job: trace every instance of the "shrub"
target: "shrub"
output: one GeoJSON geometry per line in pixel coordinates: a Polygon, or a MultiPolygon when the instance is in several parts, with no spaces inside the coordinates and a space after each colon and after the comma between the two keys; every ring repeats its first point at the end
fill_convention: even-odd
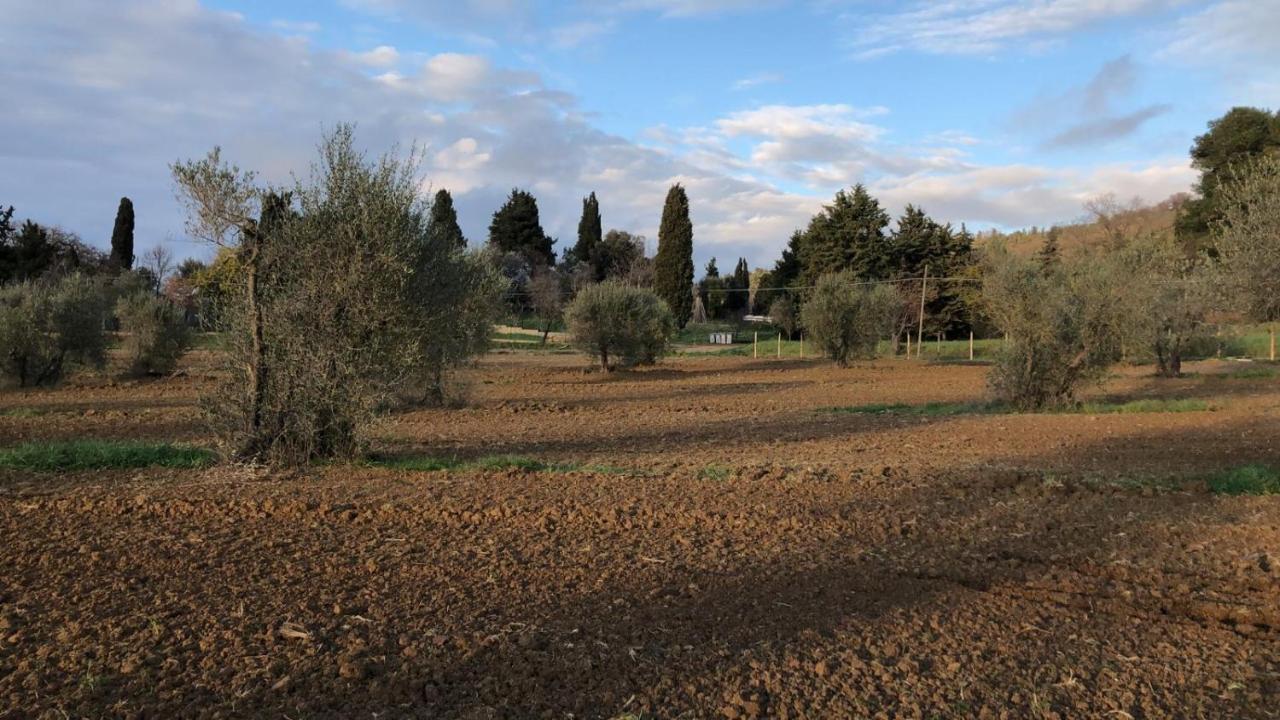
{"type": "Polygon", "coordinates": [[[792,338],[799,325],[799,320],[794,302],[790,296],[784,295],[774,299],[769,307],[769,314],[770,322],[781,332],[785,334],[788,340],[792,338]]]}
{"type": "Polygon", "coordinates": [[[172,173],[190,213],[189,232],[236,253],[220,314],[227,331],[227,379],[204,403],[225,448],[237,459],[288,465],[360,454],[373,421],[408,389],[431,381],[477,341],[475,332],[437,333],[459,319],[477,322],[470,310],[478,263],[431,232],[416,157],[368,159],[356,149],[351,126],[341,126],[321,142],[319,159],[310,177],[296,179],[288,192],[257,187],[254,175],[225,164],[216,148],[204,160],[175,164],[172,173]]]}
{"type": "Polygon", "coordinates": [[[1132,322],[1121,291],[1128,278],[1120,264],[1100,255],[1068,262],[1042,263],[1036,259],[1016,257],[1001,246],[994,246],[987,256],[982,295],[989,317],[1006,338],[987,379],[998,399],[1020,410],[1038,410],[1072,403],[1080,385],[1100,378],[1120,356],[1125,325],[1132,322]]]}
{"type": "Polygon", "coordinates": [[[106,337],[104,331],[105,307],[101,290],[90,278],[78,273],[55,280],[30,281],[0,289],[0,372],[22,386],[54,384],[62,378],[71,365],[80,364],[101,367],[105,361],[106,337]]]}
{"type": "Polygon", "coordinates": [[[800,315],[801,323],[824,353],[843,368],[851,358],[873,356],[880,340],[888,336],[899,304],[897,293],[890,286],[860,284],[852,273],[848,271],[820,276],[811,297],[806,301],[800,315]]]}
{"type": "Polygon", "coordinates": [[[185,320],[185,311],[165,298],[155,296],[148,292],[142,292],[121,297],[116,304],[115,312],[124,333],[123,348],[128,360],[128,374],[136,376],[166,374],[172,372],[178,360],[190,346],[190,332],[185,320]]]}
{"type": "Polygon", "coordinates": [[[628,286],[614,279],[582,289],[564,313],[573,343],[585,352],[598,358],[602,370],[610,371],[616,359],[626,366],[654,362],[664,354],[675,331],[675,320],[667,305],[651,290],[628,286]]]}

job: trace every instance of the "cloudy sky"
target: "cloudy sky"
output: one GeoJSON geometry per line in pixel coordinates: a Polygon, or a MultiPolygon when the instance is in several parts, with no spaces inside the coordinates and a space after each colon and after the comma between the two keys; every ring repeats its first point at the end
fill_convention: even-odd
{"type": "Polygon", "coordinates": [[[180,256],[209,254],[186,237],[166,166],[220,144],[231,159],[277,182],[306,169],[323,128],[356,121],[360,142],[375,152],[416,142],[425,149],[424,184],[452,190],[470,241],[483,242],[490,215],[513,186],[528,188],[539,198],[544,225],[561,249],[573,242],[583,194],[598,193],[605,225],[655,237],[665,190],[675,181],[690,189],[697,259],[747,257],[754,266],[770,264],[789,234],[839,189],[863,181],[895,212],[911,201],[941,219],[977,228],[1043,225],[1077,218],[1083,201],[1104,191],[1155,201],[1191,186],[1186,149],[1208,121],[1236,105],[1280,106],[1280,3],[1275,0],[793,0],[0,0],[0,88],[0,204],[17,206],[17,216],[65,226],[95,245],[106,246],[119,197],[131,196],[138,212],[138,247],[168,242],[180,256]]]}

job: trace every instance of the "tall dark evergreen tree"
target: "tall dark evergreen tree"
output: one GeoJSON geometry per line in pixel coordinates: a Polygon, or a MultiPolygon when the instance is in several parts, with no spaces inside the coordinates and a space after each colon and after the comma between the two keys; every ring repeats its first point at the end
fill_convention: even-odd
{"type": "Polygon", "coordinates": [[[655,266],[654,290],[669,306],[679,326],[684,327],[692,316],[693,302],[693,229],[689,214],[689,201],[685,189],[677,183],[669,190],[664,206],[659,232],[655,266]]]}
{"type": "Polygon", "coordinates": [[[134,262],[134,239],[135,219],[133,203],[128,197],[122,197],[119,203],[112,234],[110,262],[114,267],[125,270],[131,269],[134,262]]]}
{"type": "Polygon", "coordinates": [[[733,313],[740,313],[747,310],[750,286],[750,271],[745,258],[739,258],[732,274],[728,280],[727,284],[729,291],[726,301],[727,309],[733,313]]]}
{"type": "Polygon", "coordinates": [[[467,242],[458,222],[457,214],[453,204],[451,194],[445,189],[441,189],[435,195],[432,203],[428,221],[428,233],[434,246],[439,247],[451,247],[459,249],[465,249],[467,242]]]}
{"type": "Polygon", "coordinates": [[[1037,253],[1037,258],[1043,268],[1047,269],[1056,266],[1060,258],[1060,237],[1061,231],[1056,225],[1049,229],[1044,243],[1037,253]]]}
{"type": "Polygon", "coordinates": [[[715,257],[711,257],[706,265],[704,269],[704,278],[719,278],[720,274],[717,266],[715,257]]]}
{"type": "MultiPolygon", "coordinates": [[[[583,199],[583,207],[582,214],[578,227],[577,242],[573,249],[573,258],[578,262],[591,262],[602,239],[602,224],[598,201],[593,191],[589,196],[583,199]]],[[[597,277],[602,273],[598,267],[596,271],[597,277]]]]}
{"type": "Polygon", "coordinates": [[[803,238],[801,256],[803,285],[813,285],[821,275],[848,270],[862,278],[880,277],[884,272],[887,252],[886,231],[890,217],[862,185],[858,184],[849,192],[839,191],[832,204],[827,206],[811,220],[803,238]]]}
{"type": "Polygon", "coordinates": [[[6,208],[0,206],[0,285],[9,280],[15,271],[16,258],[12,242],[16,231],[11,223],[15,211],[13,205],[6,208]]]}
{"type": "Polygon", "coordinates": [[[522,254],[534,266],[552,266],[555,262],[552,239],[544,232],[540,222],[536,199],[528,192],[514,188],[506,202],[494,215],[489,228],[489,244],[500,251],[522,254]]]}

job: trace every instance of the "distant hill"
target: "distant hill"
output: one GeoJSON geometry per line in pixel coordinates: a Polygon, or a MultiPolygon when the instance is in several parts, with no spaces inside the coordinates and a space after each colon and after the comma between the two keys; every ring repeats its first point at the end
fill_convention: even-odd
{"type": "Polygon", "coordinates": [[[1003,239],[1011,251],[1020,255],[1034,254],[1044,246],[1049,232],[1057,229],[1060,252],[1070,254],[1105,241],[1110,238],[1149,234],[1172,234],[1179,208],[1190,197],[1180,193],[1153,205],[1143,205],[1134,201],[1122,204],[1109,195],[1086,204],[1086,218],[1076,223],[1043,228],[1034,227],[1007,233],[989,231],[977,234],[976,243],[980,248],[998,239],[1003,239]]]}

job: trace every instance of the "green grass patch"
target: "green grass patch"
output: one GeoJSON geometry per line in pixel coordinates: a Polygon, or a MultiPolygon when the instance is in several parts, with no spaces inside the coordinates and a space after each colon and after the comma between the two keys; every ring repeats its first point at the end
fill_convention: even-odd
{"type": "Polygon", "coordinates": [[[0,450],[0,468],[48,472],[105,469],[128,469],[149,467],[200,468],[213,464],[215,458],[212,452],[202,448],[181,445],[118,441],[81,440],[65,442],[33,442],[0,450]]]}
{"type": "Polygon", "coordinates": [[[973,414],[991,414],[1005,411],[1000,406],[986,403],[954,403],[933,402],[915,405],[898,403],[875,403],[853,406],[819,408],[821,412],[840,414],[894,415],[905,415],[939,417],[973,414]]]}
{"type": "Polygon", "coordinates": [[[30,418],[39,416],[45,413],[36,408],[24,407],[13,408],[0,409],[0,417],[30,418]]]}
{"type": "Polygon", "coordinates": [[[708,465],[700,470],[698,476],[701,480],[724,481],[728,479],[730,475],[730,469],[726,467],[717,465],[708,465]]]}
{"type": "Polygon", "coordinates": [[[1233,380],[1270,379],[1280,377],[1280,368],[1270,365],[1260,365],[1228,373],[1209,375],[1210,378],[1233,380]]]}
{"type": "Polygon", "coordinates": [[[1218,407],[1204,400],[1198,399],[1142,399],[1125,402],[1085,402],[1067,411],[1084,414],[1127,414],[1150,413],[1173,413],[1215,411],[1218,407]]]}
{"type": "Polygon", "coordinates": [[[1269,466],[1255,464],[1234,468],[1216,473],[1208,478],[1208,484],[1212,493],[1227,495],[1271,495],[1280,494],[1280,470],[1269,466]]]}

